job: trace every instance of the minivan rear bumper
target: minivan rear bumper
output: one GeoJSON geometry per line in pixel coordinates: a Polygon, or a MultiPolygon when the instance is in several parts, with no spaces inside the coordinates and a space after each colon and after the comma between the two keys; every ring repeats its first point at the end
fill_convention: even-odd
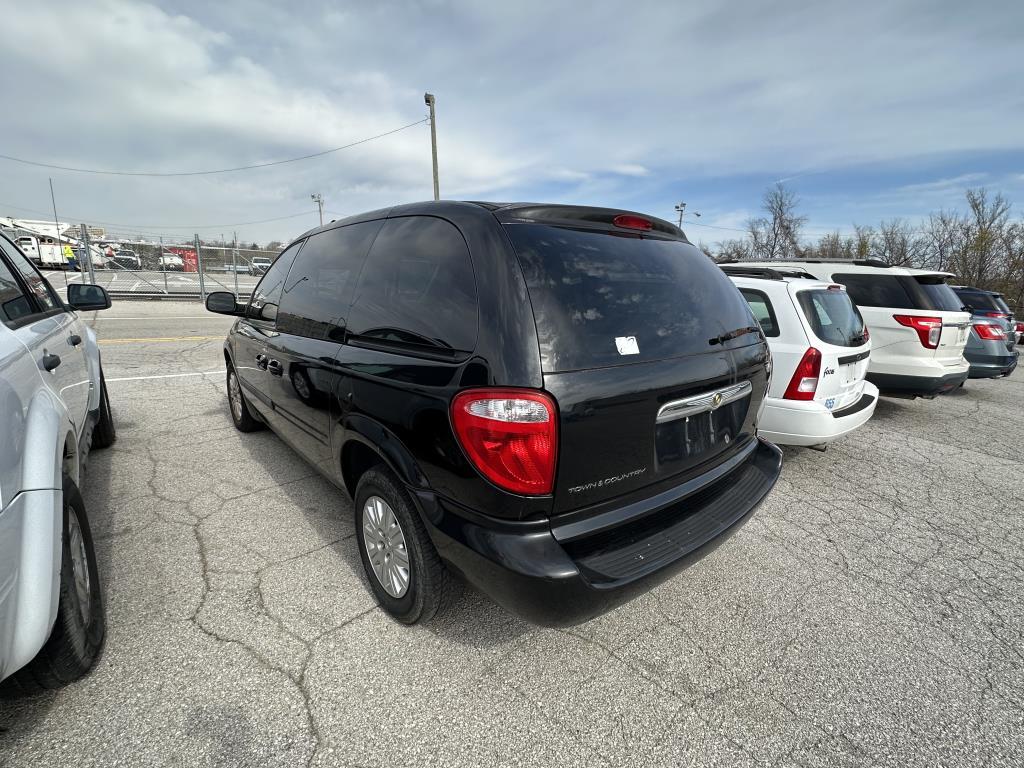
{"type": "Polygon", "coordinates": [[[651,508],[615,528],[603,527],[589,534],[574,524],[572,539],[558,538],[548,522],[503,522],[461,508],[432,494],[414,491],[431,537],[442,558],[472,584],[504,608],[530,622],[545,626],[567,626],[586,621],[648,590],[708,554],[743,525],[773,487],[781,471],[782,451],[764,440],[753,442],[746,459],[728,474],[665,506],[652,499],[651,508]]]}

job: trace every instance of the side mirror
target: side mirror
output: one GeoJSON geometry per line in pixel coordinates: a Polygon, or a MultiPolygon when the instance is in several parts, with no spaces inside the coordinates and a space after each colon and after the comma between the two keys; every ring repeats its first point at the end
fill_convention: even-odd
{"type": "Polygon", "coordinates": [[[233,293],[222,291],[208,293],[206,300],[206,307],[209,311],[221,314],[236,316],[240,316],[245,310],[240,308],[233,293]]]}
{"type": "Polygon", "coordinates": [[[84,311],[104,310],[111,307],[111,300],[105,288],[98,285],[75,283],[70,283],[67,289],[67,303],[74,309],[84,311]]]}

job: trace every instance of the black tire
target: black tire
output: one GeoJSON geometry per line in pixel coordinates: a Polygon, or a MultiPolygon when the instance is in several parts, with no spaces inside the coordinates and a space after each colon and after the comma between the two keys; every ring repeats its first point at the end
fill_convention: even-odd
{"type": "Polygon", "coordinates": [[[443,564],[409,496],[395,476],[383,466],[368,470],[360,479],[355,493],[355,522],[357,545],[370,586],[381,605],[392,617],[406,625],[429,621],[456,600],[461,589],[461,583],[443,564]],[[389,594],[371,565],[365,538],[363,511],[366,502],[375,496],[383,499],[394,513],[404,537],[409,564],[408,587],[399,598],[389,594]]]}
{"type": "Polygon", "coordinates": [[[264,425],[252,413],[247,404],[235,371],[232,364],[227,364],[226,382],[229,404],[229,411],[235,426],[239,431],[247,433],[262,429],[264,425]],[[234,400],[233,387],[237,387],[237,405],[234,400]]]}
{"type": "Polygon", "coordinates": [[[92,448],[103,449],[111,446],[116,440],[116,430],[112,414],[104,376],[101,368],[101,375],[100,380],[101,388],[99,410],[99,418],[94,428],[92,439],[92,448]]]}
{"type": "Polygon", "coordinates": [[[35,658],[4,683],[4,695],[30,695],[61,687],[82,677],[90,670],[99,656],[105,635],[105,618],[99,576],[92,538],[81,495],[73,482],[65,476],[63,487],[63,516],[62,555],[58,612],[50,636],[35,658]],[[86,563],[87,585],[83,594],[76,584],[75,563],[71,549],[80,541],[81,548],[78,560],[86,563]],[[72,542],[72,516],[76,522],[81,537],[72,542]]]}

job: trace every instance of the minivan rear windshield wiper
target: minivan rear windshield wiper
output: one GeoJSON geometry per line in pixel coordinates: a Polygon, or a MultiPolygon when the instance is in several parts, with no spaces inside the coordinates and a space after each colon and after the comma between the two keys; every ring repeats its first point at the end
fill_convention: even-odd
{"type": "Polygon", "coordinates": [[[749,326],[741,328],[721,334],[709,340],[709,345],[723,344],[725,342],[749,333],[759,333],[761,329],[755,326],[749,326]]]}

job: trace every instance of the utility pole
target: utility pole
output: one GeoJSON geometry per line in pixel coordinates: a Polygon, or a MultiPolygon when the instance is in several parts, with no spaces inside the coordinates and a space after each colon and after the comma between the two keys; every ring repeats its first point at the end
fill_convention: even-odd
{"type": "Polygon", "coordinates": [[[320,193],[311,194],[311,199],[317,204],[319,212],[319,216],[320,226],[324,225],[323,224],[323,199],[320,193]]]}
{"type": "MultiPolygon", "coordinates": [[[[678,226],[681,230],[684,215],[687,204],[686,202],[681,202],[675,205],[675,211],[678,212],[678,226]]],[[[692,211],[691,214],[692,215],[699,218],[702,215],[698,212],[692,211]]]]}
{"type": "MultiPolygon", "coordinates": [[[[96,284],[95,274],[91,251],[91,244],[86,224],[82,223],[80,226],[80,247],[83,261],[87,265],[89,282],[94,285],[96,284]]],[[[84,282],[85,276],[85,271],[83,268],[82,273],[84,282]]]]}
{"type": "Polygon", "coordinates": [[[429,118],[431,133],[432,163],[433,173],[433,183],[434,201],[440,200],[439,191],[438,161],[437,154],[435,98],[432,93],[424,93],[424,99],[426,104],[429,108],[429,118]]]}
{"type": "Polygon", "coordinates": [[[68,285],[67,271],[68,265],[65,259],[63,249],[60,242],[60,226],[56,209],[52,178],[49,178],[49,183],[51,195],[51,200],[53,208],[58,252],[61,260],[62,269],[66,290],[68,285]]]}

